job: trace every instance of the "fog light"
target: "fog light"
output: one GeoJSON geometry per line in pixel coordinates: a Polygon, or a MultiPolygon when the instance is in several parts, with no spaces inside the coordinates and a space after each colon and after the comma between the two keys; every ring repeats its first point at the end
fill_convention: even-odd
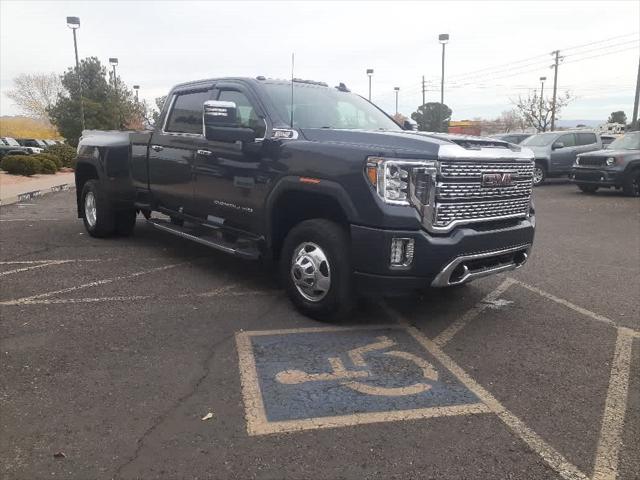
{"type": "Polygon", "coordinates": [[[414,248],[415,244],[413,239],[405,238],[393,238],[391,243],[390,262],[390,268],[408,268],[412,262],[414,254],[414,248]]]}

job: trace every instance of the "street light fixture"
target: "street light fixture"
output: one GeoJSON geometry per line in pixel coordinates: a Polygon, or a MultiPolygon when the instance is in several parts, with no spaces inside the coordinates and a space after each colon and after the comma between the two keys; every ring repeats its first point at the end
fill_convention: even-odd
{"type": "Polygon", "coordinates": [[[441,77],[441,105],[439,109],[438,118],[439,118],[438,127],[439,131],[442,127],[442,113],[444,102],[444,87],[445,65],[445,47],[449,40],[449,34],[439,34],[438,40],[442,45],[442,54],[441,77]]]}
{"type": "Polygon", "coordinates": [[[140,102],[139,101],[139,92],[140,86],[138,85],[133,85],[133,89],[135,90],[136,98],[136,103],[140,102]]]}
{"type": "Polygon", "coordinates": [[[82,81],[79,63],[77,43],[76,30],[80,28],[80,21],[79,17],[69,16],[71,17],[66,17],[67,27],[73,30],[74,50],[75,54],[76,72],[78,79],[80,106],[80,113],[81,125],[83,131],[85,128],[85,121],[83,104],[82,85],[82,81]]]}
{"type": "MultiPolygon", "coordinates": [[[[540,107],[540,120],[542,124],[543,101],[544,89],[544,83],[547,79],[546,76],[541,76],[539,79],[541,83],[540,107]]],[[[544,127],[542,132],[546,131],[546,127],[544,127]]]]}
{"type": "Polygon", "coordinates": [[[399,112],[398,109],[398,97],[400,88],[398,87],[394,87],[395,95],[395,108],[396,114],[397,116],[399,112]]]}
{"type": "Polygon", "coordinates": [[[371,93],[372,87],[371,89],[372,81],[372,76],[374,72],[374,70],[372,69],[367,69],[366,72],[368,76],[369,80],[369,91],[368,100],[371,101],[371,93]]]}

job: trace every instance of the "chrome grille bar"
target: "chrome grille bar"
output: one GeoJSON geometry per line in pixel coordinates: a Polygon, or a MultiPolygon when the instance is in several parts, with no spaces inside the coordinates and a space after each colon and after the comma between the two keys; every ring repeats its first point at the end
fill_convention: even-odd
{"type": "Polygon", "coordinates": [[[492,162],[484,161],[480,162],[462,161],[457,162],[443,161],[440,165],[440,173],[443,179],[458,178],[462,177],[480,179],[483,173],[508,170],[517,172],[517,178],[532,178],[534,166],[532,162],[526,161],[518,161],[492,162]]]}
{"type": "Polygon", "coordinates": [[[439,182],[437,186],[437,198],[443,200],[466,200],[480,198],[502,198],[527,197],[532,193],[532,179],[515,181],[513,185],[506,187],[494,187],[496,188],[483,187],[477,182],[439,182]]]}
{"type": "Polygon", "coordinates": [[[439,227],[447,227],[453,224],[464,223],[471,223],[479,221],[486,221],[524,216],[528,214],[530,198],[525,196],[525,198],[484,202],[446,203],[440,203],[436,205],[435,213],[434,226],[439,227]]]}

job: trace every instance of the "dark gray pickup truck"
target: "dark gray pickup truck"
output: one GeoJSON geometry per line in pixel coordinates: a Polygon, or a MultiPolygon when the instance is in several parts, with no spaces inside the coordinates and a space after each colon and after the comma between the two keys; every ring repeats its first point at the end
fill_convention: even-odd
{"type": "Polygon", "coordinates": [[[500,140],[419,132],[405,130],[374,105],[341,85],[333,88],[319,82],[270,80],[261,77],[212,79],[178,85],[172,89],[154,131],[118,132],[85,131],[79,144],[76,174],[78,212],[91,236],[130,235],[141,212],[155,228],[246,259],[262,258],[279,262],[283,284],[294,304],[305,314],[322,320],[344,317],[352,307],[356,293],[386,295],[462,284],[483,276],[518,268],[525,263],[533,242],[535,220],[532,201],[533,152],[500,140]]]}

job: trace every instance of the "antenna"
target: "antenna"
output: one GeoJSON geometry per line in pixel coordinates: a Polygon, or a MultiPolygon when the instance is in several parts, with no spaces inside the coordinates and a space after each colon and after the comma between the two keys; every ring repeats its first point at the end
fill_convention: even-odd
{"type": "Polygon", "coordinates": [[[291,94],[290,117],[290,125],[291,129],[293,129],[294,117],[294,54],[292,51],[291,60],[291,94]]]}

